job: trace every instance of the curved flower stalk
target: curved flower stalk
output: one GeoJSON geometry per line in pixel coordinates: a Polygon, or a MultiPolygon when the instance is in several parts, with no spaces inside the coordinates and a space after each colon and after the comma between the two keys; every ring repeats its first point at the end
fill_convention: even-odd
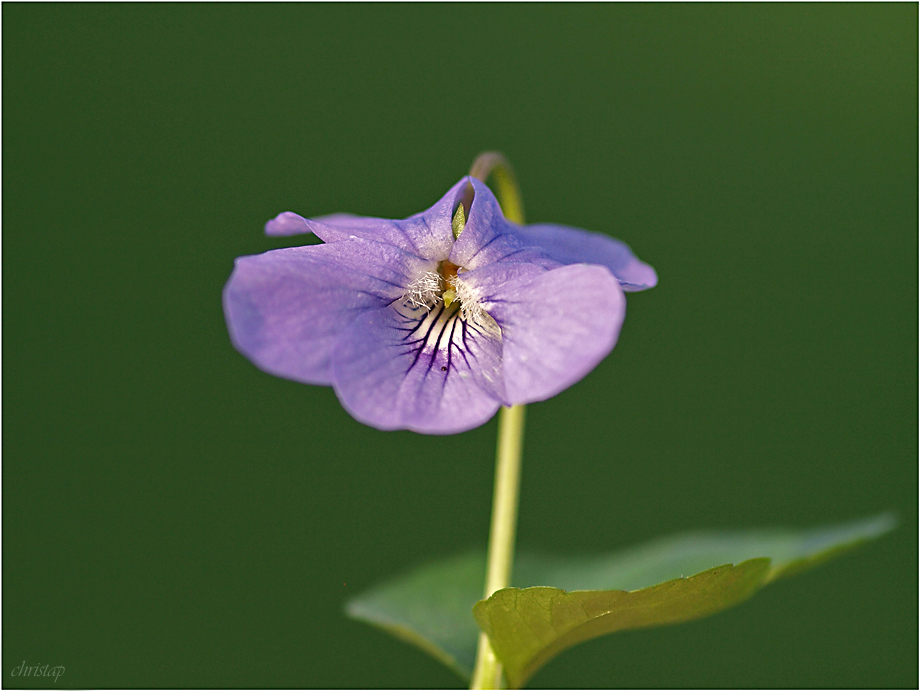
{"type": "Polygon", "coordinates": [[[488,422],[499,407],[545,400],[580,380],[600,362],[614,347],[625,315],[625,291],[643,290],[657,284],[655,269],[637,259],[625,244],[603,235],[558,225],[519,225],[506,220],[492,191],[474,176],[461,179],[430,209],[401,221],[338,214],[311,220],[287,211],[266,224],[266,233],[274,237],[314,232],[325,244],[283,249],[238,258],[222,297],[231,338],[236,348],[260,368],[275,375],[310,384],[333,386],[343,406],[358,420],[381,430],[407,429],[427,434],[453,434],[488,422]]]}

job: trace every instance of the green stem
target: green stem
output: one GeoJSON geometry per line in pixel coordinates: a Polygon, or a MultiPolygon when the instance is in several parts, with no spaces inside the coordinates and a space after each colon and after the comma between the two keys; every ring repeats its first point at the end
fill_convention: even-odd
{"type": "MultiPolygon", "coordinates": [[[[509,586],[513,565],[520,480],[521,458],[524,430],[525,408],[522,404],[500,409],[495,479],[484,598],[488,598],[496,591],[509,586]]],[[[491,173],[495,179],[504,215],[513,222],[524,224],[523,210],[518,185],[509,163],[501,153],[487,151],[478,157],[471,168],[470,175],[485,181],[491,173]]],[[[502,689],[502,668],[485,633],[481,633],[470,689],[502,689]]]]}
{"type": "MultiPolygon", "coordinates": [[[[500,409],[496,467],[486,580],[484,597],[488,598],[496,591],[509,586],[513,563],[518,503],[525,414],[525,406],[517,405],[500,409]]],[[[501,666],[496,657],[486,634],[481,632],[472,682],[471,689],[501,689],[501,666]]]]}

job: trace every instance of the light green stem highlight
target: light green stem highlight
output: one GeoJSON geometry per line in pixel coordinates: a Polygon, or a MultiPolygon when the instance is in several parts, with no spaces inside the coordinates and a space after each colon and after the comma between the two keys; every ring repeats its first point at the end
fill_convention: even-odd
{"type": "MultiPolygon", "coordinates": [[[[525,415],[525,406],[519,405],[500,409],[497,456],[486,580],[483,598],[487,598],[496,591],[509,586],[513,564],[520,480],[521,461],[525,415]]],[[[476,663],[472,678],[471,689],[501,689],[501,666],[495,656],[487,635],[481,632],[479,640],[476,663]]]]}
{"type": "MultiPolygon", "coordinates": [[[[484,597],[488,599],[494,592],[510,585],[514,557],[525,413],[525,405],[517,405],[500,409],[494,492],[490,531],[488,558],[484,597]]],[[[486,152],[479,155],[470,170],[470,175],[484,181],[492,174],[497,187],[497,195],[506,219],[520,224],[524,223],[523,208],[518,184],[510,165],[505,157],[497,152],[486,152]]],[[[485,633],[481,633],[470,689],[502,689],[502,668],[485,633]]]]}

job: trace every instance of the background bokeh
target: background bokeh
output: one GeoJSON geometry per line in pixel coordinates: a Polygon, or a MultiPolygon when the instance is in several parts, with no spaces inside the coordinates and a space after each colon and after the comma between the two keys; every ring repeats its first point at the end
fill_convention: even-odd
{"type": "Polygon", "coordinates": [[[659,288],[630,296],[627,320],[615,352],[580,384],[529,410],[519,543],[548,552],[604,551],[692,528],[816,525],[894,509],[902,522],[897,532],[838,561],[771,587],[740,607],[700,622],[603,638],[562,654],[532,680],[534,687],[917,687],[917,411],[918,7],[913,4],[787,5],[235,5],[3,4],[3,686],[39,685],[9,674],[21,662],[66,666],[57,687],[452,687],[460,681],[425,654],[340,614],[346,598],[419,562],[485,543],[490,502],[495,422],[455,438],[379,432],[352,421],[330,391],[264,375],[231,347],[219,298],[235,257],[284,245],[261,235],[264,222],[282,210],[403,217],[429,207],[485,148],[504,151],[517,169],[529,220],[562,222],[620,236],[660,272],[659,288]]]}

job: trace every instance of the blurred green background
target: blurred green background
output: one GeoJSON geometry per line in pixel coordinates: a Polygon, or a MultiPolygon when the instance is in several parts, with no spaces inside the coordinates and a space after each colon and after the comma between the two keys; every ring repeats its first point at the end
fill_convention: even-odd
{"type": "Polygon", "coordinates": [[[699,622],[599,639],[561,655],[531,680],[534,687],[917,687],[917,416],[918,9],[916,4],[726,5],[52,5],[3,4],[3,686],[40,685],[9,674],[20,662],[66,666],[57,687],[451,687],[460,681],[425,654],[340,614],[346,598],[415,564],[484,543],[488,527],[496,422],[454,438],[378,432],[352,421],[329,390],[266,376],[231,348],[219,298],[235,257],[283,245],[262,235],[263,222],[283,210],[404,217],[434,203],[485,148],[504,151],[517,169],[529,220],[562,222],[620,236],[660,272],[659,288],[631,296],[619,346],[584,382],[529,410],[518,544],[547,552],[605,551],[685,529],[816,525],[895,509],[902,523],[896,533],[815,571],[773,586],[738,608],[699,622]]]}

